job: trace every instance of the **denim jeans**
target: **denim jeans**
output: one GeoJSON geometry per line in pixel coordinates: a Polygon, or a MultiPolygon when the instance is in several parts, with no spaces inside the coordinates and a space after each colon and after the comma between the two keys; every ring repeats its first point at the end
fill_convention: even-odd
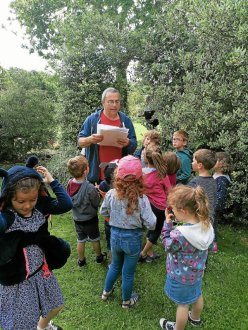
{"type": "Polygon", "coordinates": [[[123,301],[128,301],[131,297],[133,287],[134,277],[136,267],[139,257],[141,251],[142,241],[142,233],[141,229],[123,229],[115,227],[111,227],[111,242],[112,262],[108,271],[105,281],[104,290],[107,292],[111,291],[115,282],[117,279],[121,271],[122,273],[122,297],[123,301]]]}

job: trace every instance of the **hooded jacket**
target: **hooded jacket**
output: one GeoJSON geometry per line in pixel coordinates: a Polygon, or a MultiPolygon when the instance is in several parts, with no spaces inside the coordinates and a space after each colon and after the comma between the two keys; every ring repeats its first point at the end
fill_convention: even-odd
{"type": "MultiPolygon", "coordinates": [[[[74,221],[87,221],[92,219],[97,216],[98,210],[98,208],[100,204],[100,196],[95,186],[88,181],[84,180],[79,189],[77,193],[72,196],[71,197],[73,205],[72,212],[74,221]]],[[[67,185],[69,186],[72,181],[72,178],[67,185]]]]}
{"type": "Polygon", "coordinates": [[[201,280],[204,274],[205,265],[208,253],[208,249],[214,238],[214,231],[212,225],[207,229],[203,229],[201,222],[193,225],[189,224],[185,224],[177,227],[173,230],[172,224],[165,223],[162,233],[162,239],[165,249],[168,253],[166,262],[167,274],[173,279],[183,284],[193,284],[201,280]]]}
{"type": "Polygon", "coordinates": [[[184,149],[179,151],[176,151],[176,154],[179,158],[181,162],[181,165],[176,175],[177,183],[185,184],[189,181],[192,171],[192,163],[193,155],[192,151],[187,148],[184,149]]]}

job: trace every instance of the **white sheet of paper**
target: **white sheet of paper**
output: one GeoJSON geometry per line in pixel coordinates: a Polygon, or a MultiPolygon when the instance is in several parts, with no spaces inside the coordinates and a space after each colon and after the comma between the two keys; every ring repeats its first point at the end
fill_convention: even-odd
{"type": "Polygon", "coordinates": [[[113,146],[121,148],[121,145],[117,143],[117,140],[120,138],[126,138],[128,135],[128,131],[130,130],[124,127],[110,126],[112,125],[97,124],[97,134],[103,135],[104,139],[99,143],[97,144],[104,146],[113,146]]]}

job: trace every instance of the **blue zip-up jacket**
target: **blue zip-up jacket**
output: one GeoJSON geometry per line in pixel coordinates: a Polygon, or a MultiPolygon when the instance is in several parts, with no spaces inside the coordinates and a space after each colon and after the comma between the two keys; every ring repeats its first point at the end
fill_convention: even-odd
{"type": "MultiPolygon", "coordinates": [[[[89,163],[89,173],[87,179],[91,182],[96,182],[99,180],[100,172],[99,163],[100,165],[99,158],[99,148],[98,144],[91,144],[90,146],[85,148],[85,155],[89,163]]],[[[120,121],[125,127],[129,129],[128,136],[130,142],[127,147],[122,148],[122,157],[123,157],[129,154],[133,154],[137,146],[137,142],[134,127],[130,118],[126,116],[123,112],[119,112],[120,121]]],[[[103,109],[99,110],[87,117],[82,126],[79,133],[78,138],[83,137],[88,137],[92,135],[97,133],[97,124],[100,123],[100,117],[103,109]]]]}

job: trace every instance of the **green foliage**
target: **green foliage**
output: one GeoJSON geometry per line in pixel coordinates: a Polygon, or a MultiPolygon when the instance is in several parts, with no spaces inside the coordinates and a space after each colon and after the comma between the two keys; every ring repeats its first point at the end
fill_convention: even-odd
{"type": "Polygon", "coordinates": [[[41,149],[47,146],[48,142],[54,139],[55,133],[55,101],[56,103],[54,82],[53,78],[48,76],[43,73],[31,72],[30,73],[20,69],[13,69],[7,70],[1,69],[0,76],[1,81],[0,92],[0,136],[1,142],[0,159],[5,160],[12,160],[16,161],[25,159],[27,152],[32,149],[41,149]]]}
{"type": "Polygon", "coordinates": [[[79,149],[77,150],[74,145],[68,145],[61,147],[57,153],[46,163],[46,166],[56,179],[57,179],[65,186],[66,186],[68,181],[71,176],[67,169],[67,161],[71,158],[76,156],[80,154],[80,150],[79,149]]]}
{"type": "Polygon", "coordinates": [[[248,149],[246,140],[247,124],[247,45],[248,27],[247,22],[248,6],[246,0],[208,0],[143,1],[126,0],[77,0],[73,1],[63,0],[14,0],[12,6],[17,14],[18,19],[26,28],[34,49],[50,59],[56,72],[61,79],[59,94],[61,108],[59,121],[63,143],[76,143],[77,133],[83,121],[100,103],[100,96],[103,90],[110,85],[120,89],[123,97],[123,107],[127,109],[127,96],[130,91],[130,112],[136,116],[143,107],[144,102],[143,95],[148,95],[152,97],[151,108],[156,110],[164,140],[164,147],[169,148],[173,131],[180,128],[187,130],[190,136],[190,146],[193,150],[205,146],[217,150],[225,150],[232,156],[234,164],[233,181],[229,199],[230,214],[234,214],[236,219],[243,218],[248,219],[247,183],[248,149]],[[128,85],[127,70],[130,63],[138,64],[136,75],[139,88],[134,90],[128,85]],[[138,90],[140,95],[134,94],[138,90]]]}
{"type": "Polygon", "coordinates": [[[235,215],[235,219],[248,218],[247,182],[248,178],[247,169],[248,165],[247,124],[247,28],[247,19],[248,9],[247,2],[243,0],[237,1],[228,0],[222,1],[188,1],[164,2],[164,9],[157,19],[154,29],[150,31],[144,51],[145,55],[140,63],[139,72],[140,77],[144,83],[150,85],[150,92],[153,98],[153,108],[158,109],[161,128],[166,143],[165,147],[169,147],[169,142],[173,132],[178,129],[185,129],[190,135],[190,147],[194,150],[203,147],[208,147],[217,151],[222,150],[227,151],[232,156],[234,164],[233,183],[230,192],[229,208],[231,216],[235,215]]]}
{"type": "Polygon", "coordinates": [[[74,142],[80,126],[84,119],[101,104],[100,99],[101,93],[106,87],[113,86],[120,90],[122,97],[122,108],[126,109],[128,92],[127,69],[131,60],[138,59],[145,27],[151,25],[154,16],[159,9],[149,1],[115,0],[92,1],[82,0],[71,1],[29,0],[24,1],[16,0],[11,4],[17,14],[18,19],[26,28],[32,44],[32,50],[36,50],[45,57],[50,58],[54,68],[60,77],[62,83],[60,92],[62,109],[60,122],[62,126],[61,131],[63,142],[74,142]]]}

